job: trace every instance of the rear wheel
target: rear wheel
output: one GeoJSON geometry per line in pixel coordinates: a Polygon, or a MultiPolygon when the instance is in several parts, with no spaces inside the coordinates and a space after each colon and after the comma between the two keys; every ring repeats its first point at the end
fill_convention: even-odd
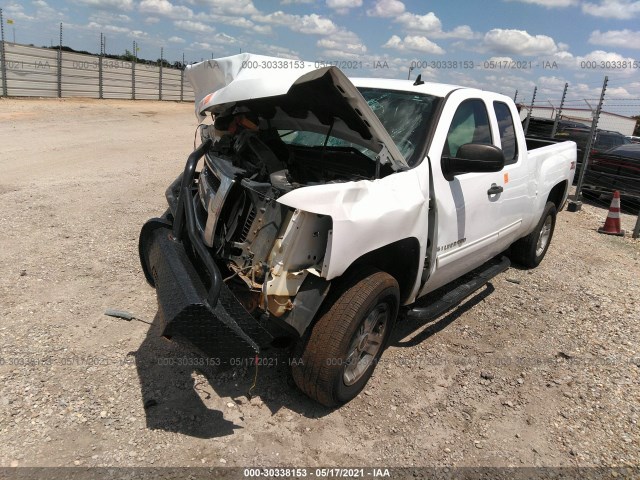
{"type": "Polygon", "coordinates": [[[366,384],[386,347],[397,316],[399,304],[399,289],[397,281],[387,273],[365,267],[338,284],[331,294],[317,321],[306,336],[301,339],[296,346],[292,366],[293,378],[300,389],[311,398],[326,406],[334,406],[345,403],[356,397],[366,384]]]}
{"type": "Polygon", "coordinates": [[[555,226],[557,211],[554,202],[547,202],[541,218],[535,229],[530,234],[514,243],[511,248],[511,258],[516,262],[528,268],[534,268],[538,266],[546,254],[552,238],[555,226]]]}

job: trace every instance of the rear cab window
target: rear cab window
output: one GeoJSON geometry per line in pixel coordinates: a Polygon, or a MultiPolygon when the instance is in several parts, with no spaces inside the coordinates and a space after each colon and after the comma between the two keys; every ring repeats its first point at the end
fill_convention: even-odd
{"type": "Polygon", "coordinates": [[[510,109],[506,103],[496,101],[493,103],[498,125],[501,145],[505,160],[505,165],[513,164],[517,162],[518,158],[518,153],[517,142],[513,118],[510,109]]]}

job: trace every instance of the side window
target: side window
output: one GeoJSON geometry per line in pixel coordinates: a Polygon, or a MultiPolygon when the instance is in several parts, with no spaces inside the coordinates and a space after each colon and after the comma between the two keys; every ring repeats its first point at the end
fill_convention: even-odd
{"type": "Polygon", "coordinates": [[[460,146],[470,143],[477,143],[492,144],[492,140],[488,114],[484,102],[478,99],[471,99],[465,101],[460,104],[453,118],[447,137],[444,154],[448,156],[455,156],[460,146]]]}
{"type": "Polygon", "coordinates": [[[512,115],[508,106],[502,102],[494,102],[494,107],[497,119],[502,148],[505,159],[505,165],[516,163],[518,158],[517,143],[512,115]]]}

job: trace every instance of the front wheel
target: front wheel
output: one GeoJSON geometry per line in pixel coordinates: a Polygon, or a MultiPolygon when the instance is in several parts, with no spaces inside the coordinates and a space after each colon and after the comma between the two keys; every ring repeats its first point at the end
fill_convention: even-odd
{"type": "Polygon", "coordinates": [[[537,226],[530,234],[514,243],[511,248],[511,259],[527,268],[534,268],[538,266],[544,257],[549,247],[555,227],[557,211],[554,202],[547,202],[540,220],[537,226]]]}
{"type": "Polygon", "coordinates": [[[399,305],[399,289],[397,281],[387,273],[365,267],[340,283],[331,294],[317,321],[308,333],[296,345],[292,367],[293,378],[300,389],[311,398],[326,406],[330,407],[345,403],[356,397],[366,384],[386,347],[397,316],[399,305]]]}

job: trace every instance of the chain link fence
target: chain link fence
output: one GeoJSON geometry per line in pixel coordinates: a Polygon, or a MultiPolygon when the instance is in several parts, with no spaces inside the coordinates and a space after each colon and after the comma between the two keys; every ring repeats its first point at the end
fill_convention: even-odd
{"type": "MultiPolygon", "coordinates": [[[[577,94],[571,95],[571,85],[567,84],[555,97],[540,95],[536,86],[533,91],[530,100],[521,97],[518,102],[526,135],[575,141],[578,148],[577,168],[569,206],[570,211],[579,211],[584,203],[608,209],[611,205],[614,192],[619,191],[621,198],[622,212],[628,226],[628,233],[635,238],[640,237],[640,143],[640,139],[636,137],[640,115],[640,92],[626,92],[625,97],[607,95],[608,91],[617,89],[618,85],[607,76],[599,87],[599,97],[576,99],[577,94]],[[633,222],[627,221],[633,216],[633,222]],[[636,94],[639,98],[630,97],[636,94]]],[[[590,90],[596,90],[594,84],[590,90]]]]}
{"type": "Polygon", "coordinates": [[[133,99],[193,101],[193,91],[185,84],[183,70],[164,66],[113,59],[102,56],[89,55],[9,43],[5,42],[3,46],[1,87],[3,96],[30,97],[80,97],[112,99],[133,99]]]}
{"type": "Polygon", "coordinates": [[[173,66],[163,58],[163,49],[160,50],[160,59],[155,62],[137,59],[135,53],[137,44],[133,44],[133,54],[128,51],[129,60],[124,60],[115,55],[107,55],[104,51],[104,36],[100,34],[100,54],[96,55],[76,52],[67,47],[62,46],[62,25],[60,25],[60,44],[56,47],[47,48],[9,42],[5,41],[4,23],[0,9],[0,25],[2,29],[0,43],[0,94],[4,96],[27,97],[52,97],[56,98],[79,97],[102,99],[124,99],[190,101],[194,100],[193,92],[189,85],[185,85],[184,72],[184,57],[182,62],[175,62],[173,66]]]}

